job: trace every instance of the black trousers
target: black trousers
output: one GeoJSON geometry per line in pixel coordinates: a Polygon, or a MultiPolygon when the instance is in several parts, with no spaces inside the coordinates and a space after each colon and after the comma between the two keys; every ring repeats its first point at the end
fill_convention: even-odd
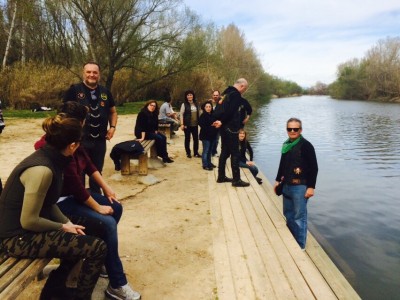
{"type": "Polygon", "coordinates": [[[186,154],[189,155],[191,154],[190,145],[190,137],[192,134],[193,142],[193,154],[195,155],[200,153],[198,153],[199,145],[199,139],[198,126],[188,126],[184,129],[185,139],[184,144],[185,146],[186,154]]]}
{"type": "MultiPolygon", "coordinates": [[[[82,143],[91,160],[96,167],[99,172],[102,173],[102,169],[103,169],[106,150],[106,140],[104,139],[90,139],[86,140],[83,140],[82,143]]],[[[90,179],[89,180],[89,184],[91,192],[102,194],[101,190],[99,186],[94,180],[90,179]]],[[[83,173],[83,177],[84,179],[84,175],[83,173]]]]}
{"type": "Polygon", "coordinates": [[[239,141],[238,132],[233,132],[226,128],[220,129],[221,141],[221,153],[219,158],[218,173],[218,177],[221,178],[225,177],[225,173],[226,161],[230,156],[231,160],[231,166],[233,178],[233,182],[236,182],[240,180],[240,176],[239,159],[240,155],[239,146],[239,141]]]}

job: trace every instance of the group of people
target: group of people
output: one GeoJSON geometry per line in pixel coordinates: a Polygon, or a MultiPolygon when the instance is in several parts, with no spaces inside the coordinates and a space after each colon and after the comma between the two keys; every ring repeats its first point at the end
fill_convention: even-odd
{"type": "MultiPolygon", "coordinates": [[[[213,91],[213,98],[217,104],[213,106],[213,101],[206,101],[201,107],[203,113],[199,115],[193,91],[185,92],[185,107],[181,109],[181,114],[186,114],[186,118],[182,124],[185,134],[185,147],[188,157],[190,157],[190,151],[186,137],[189,141],[189,133],[196,133],[197,123],[201,128],[200,137],[203,143],[202,163],[205,170],[212,170],[214,166],[211,162],[211,158],[215,152],[218,136],[221,136],[221,152],[218,164],[217,183],[230,182],[236,187],[246,187],[250,184],[240,179],[240,167],[249,169],[259,184],[263,183],[261,179],[257,177],[258,169],[253,161],[253,151],[247,138],[247,134],[244,128],[252,112],[250,104],[242,95],[248,88],[248,83],[244,78],[240,78],[223,92],[221,97],[218,91],[213,91]],[[229,156],[231,160],[232,178],[227,177],[225,171],[226,161],[229,156]],[[214,107],[220,106],[213,114],[214,107]],[[189,128],[194,125],[196,128],[189,128]]],[[[281,157],[274,187],[282,186],[283,204],[283,211],[287,225],[301,249],[305,250],[307,234],[307,207],[308,199],[314,196],[314,192],[318,171],[318,166],[314,146],[302,136],[302,121],[297,118],[290,118],[287,122],[287,129],[288,139],[283,143],[281,157]]],[[[197,134],[193,136],[194,153],[198,154],[198,144],[195,139],[197,134]]]]}
{"type": "MultiPolygon", "coordinates": [[[[18,164],[10,175],[0,196],[0,245],[10,256],[36,258],[60,258],[60,266],[51,272],[41,294],[41,299],[90,299],[100,273],[110,279],[105,294],[114,299],[140,300],[140,294],[132,289],[127,281],[118,252],[118,242],[117,225],[124,211],[114,192],[101,175],[106,149],[106,141],[113,137],[117,126],[117,114],[113,97],[109,90],[99,84],[100,68],[94,61],[83,65],[83,82],[71,86],[66,93],[58,114],[44,120],[42,127],[45,134],[35,145],[36,151],[18,164]],[[66,282],[69,272],[80,264],[79,278],[75,288],[67,287],[66,282]],[[84,174],[89,176],[90,189],[86,190],[84,174]]],[[[252,161],[253,153],[243,128],[251,112],[251,107],[242,95],[248,88],[247,80],[240,78],[220,95],[218,91],[213,92],[213,101],[207,101],[199,108],[193,91],[186,91],[181,110],[180,128],[185,132],[185,148],[187,157],[192,157],[189,137],[193,137],[193,156],[199,157],[199,137],[203,144],[202,163],[204,169],[211,170],[216,166],[211,163],[211,158],[215,153],[219,135],[221,139],[221,151],[218,164],[218,183],[229,182],[236,187],[246,187],[250,184],[240,179],[240,167],[248,167],[259,183],[258,170],[252,161]],[[233,178],[227,177],[225,171],[226,161],[230,156],[233,178]],[[223,106],[222,113],[214,113],[214,108],[219,105],[223,106]],[[251,157],[245,158],[247,150],[251,157]]],[[[276,179],[275,187],[283,180],[283,204],[287,225],[302,249],[305,248],[307,228],[307,201],[314,193],[318,168],[315,152],[312,144],[302,137],[302,122],[298,119],[292,118],[287,121],[288,140],[283,144],[282,155],[276,179]]],[[[165,136],[158,132],[159,111],[157,101],[149,100],[138,115],[135,128],[137,140],[152,139],[156,141],[157,152],[166,164],[174,162],[168,156],[165,136]]],[[[179,122],[167,102],[161,109],[165,116],[172,119],[177,129],[179,122]]]]}
{"type": "Polygon", "coordinates": [[[10,256],[34,258],[60,258],[60,266],[51,272],[41,292],[40,299],[91,299],[91,295],[100,275],[110,278],[104,294],[113,299],[139,300],[142,296],[132,288],[127,281],[118,252],[118,241],[117,226],[123,212],[122,206],[118,201],[115,193],[101,175],[106,149],[106,141],[111,139],[114,135],[117,123],[117,115],[113,98],[109,90],[99,84],[100,68],[96,62],[88,62],[83,67],[83,82],[71,86],[66,93],[57,115],[46,119],[42,126],[45,134],[35,145],[36,151],[17,165],[8,178],[0,197],[0,245],[10,256]],[[70,271],[80,267],[76,288],[67,287],[66,282],[70,271]],[[84,174],[90,177],[90,189],[86,190],[84,174]]]}

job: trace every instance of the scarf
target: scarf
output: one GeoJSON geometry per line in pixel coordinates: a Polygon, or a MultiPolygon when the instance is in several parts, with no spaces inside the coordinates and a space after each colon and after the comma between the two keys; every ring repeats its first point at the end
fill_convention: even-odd
{"type": "Polygon", "coordinates": [[[302,138],[302,135],[300,135],[296,140],[292,141],[289,140],[291,139],[288,139],[283,143],[281,152],[284,154],[290,151],[293,147],[297,145],[302,138]]]}

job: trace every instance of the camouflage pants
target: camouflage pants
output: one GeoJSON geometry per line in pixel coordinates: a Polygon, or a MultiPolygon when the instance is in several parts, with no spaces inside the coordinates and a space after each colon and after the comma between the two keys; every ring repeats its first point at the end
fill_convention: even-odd
{"type": "Polygon", "coordinates": [[[78,261],[84,259],[81,271],[79,276],[76,296],[79,299],[91,299],[91,295],[99,277],[101,267],[103,264],[107,251],[106,245],[103,240],[89,235],[78,235],[58,230],[39,233],[34,232],[30,232],[10,238],[4,238],[1,242],[1,247],[11,256],[25,258],[61,258],[61,264],[59,268],[65,269],[67,273],[78,261]]]}

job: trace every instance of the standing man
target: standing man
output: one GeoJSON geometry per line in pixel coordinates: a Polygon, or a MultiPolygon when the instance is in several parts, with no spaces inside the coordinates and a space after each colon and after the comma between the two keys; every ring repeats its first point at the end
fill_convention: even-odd
{"type": "Polygon", "coordinates": [[[318,172],[318,166],[315,151],[313,145],[302,136],[302,121],[296,118],[290,118],[287,122],[287,133],[289,138],[283,143],[281,158],[274,188],[283,180],[283,212],[286,219],[286,224],[303,251],[306,245],[307,229],[307,203],[309,198],[313,196],[318,172]]]}
{"type": "MultiPolygon", "coordinates": [[[[83,67],[83,82],[72,85],[66,92],[63,102],[72,101],[76,101],[84,105],[88,108],[88,114],[84,128],[84,134],[82,144],[88,153],[90,158],[100,173],[102,172],[106,150],[106,140],[111,140],[115,133],[117,122],[117,113],[114,100],[111,93],[106,87],[99,85],[100,75],[100,66],[95,62],[86,62],[83,67]]],[[[89,181],[91,192],[101,193],[100,188],[91,178],[89,181]]]]}
{"type": "Polygon", "coordinates": [[[239,146],[239,138],[238,136],[242,121],[241,112],[243,100],[242,95],[248,88],[248,83],[246,79],[241,78],[235,81],[234,86],[229,86],[223,93],[223,95],[227,94],[228,98],[224,100],[220,99],[224,102],[219,104],[224,106],[223,112],[221,116],[216,116],[218,120],[213,123],[215,127],[220,128],[221,142],[221,153],[219,159],[218,174],[217,183],[228,182],[232,182],[232,186],[239,187],[246,187],[250,184],[241,180],[240,176],[239,159],[240,155],[239,146]],[[231,165],[233,178],[226,177],[225,172],[226,161],[229,156],[231,157],[231,165]]]}

